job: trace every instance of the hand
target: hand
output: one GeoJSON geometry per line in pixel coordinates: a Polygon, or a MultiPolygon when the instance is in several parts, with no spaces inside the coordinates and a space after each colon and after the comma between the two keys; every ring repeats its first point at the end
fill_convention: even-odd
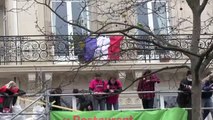
{"type": "Polygon", "coordinates": [[[186,87],[190,89],[193,87],[189,85],[186,87]]]}
{"type": "Polygon", "coordinates": [[[213,83],[209,85],[209,86],[213,87],[213,83]]]}
{"type": "Polygon", "coordinates": [[[146,82],[150,82],[152,80],[148,79],[147,78],[146,82]]]}
{"type": "Polygon", "coordinates": [[[114,90],[110,89],[109,91],[112,93],[114,93],[114,90]]]}
{"type": "Polygon", "coordinates": [[[7,85],[6,83],[6,87],[9,89],[14,86],[16,86],[16,83],[14,81],[10,81],[7,85]]]}
{"type": "Polygon", "coordinates": [[[89,104],[88,109],[88,110],[92,110],[92,108],[89,104]]]}
{"type": "Polygon", "coordinates": [[[94,92],[94,94],[102,94],[104,92],[94,92]]]}

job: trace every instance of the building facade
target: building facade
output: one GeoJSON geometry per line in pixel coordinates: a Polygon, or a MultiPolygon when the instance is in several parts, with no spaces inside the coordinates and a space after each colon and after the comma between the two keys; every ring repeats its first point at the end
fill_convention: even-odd
{"type": "MultiPolygon", "coordinates": [[[[133,80],[141,76],[145,69],[157,70],[161,68],[175,66],[185,64],[190,65],[190,61],[187,60],[187,57],[180,53],[172,51],[168,51],[156,48],[153,44],[144,43],[140,42],[140,50],[130,50],[121,55],[118,61],[110,61],[96,59],[89,64],[82,62],[79,58],[79,40],[85,39],[81,37],[89,33],[86,29],[94,31],[100,30],[104,35],[108,36],[115,35],[115,33],[108,34],[104,34],[104,31],[114,31],[124,29],[127,25],[114,24],[103,29],[100,29],[109,22],[119,22],[131,25],[137,25],[152,31],[155,35],[160,35],[172,43],[174,42],[182,47],[189,47],[190,36],[192,27],[192,14],[185,0],[156,0],[150,1],[142,0],[132,1],[124,0],[116,1],[110,0],[104,1],[91,0],[91,2],[79,0],[50,0],[31,0],[27,1],[23,0],[0,0],[0,45],[0,84],[3,85],[11,80],[15,80],[18,84],[20,88],[29,92],[35,92],[47,87],[52,88],[60,87],[61,84],[65,93],[70,93],[75,88],[84,89],[88,89],[89,82],[93,77],[94,73],[98,71],[104,73],[103,78],[107,80],[110,74],[116,73],[123,84],[124,88],[131,84],[133,80]],[[79,24],[82,28],[77,27],[79,24]]],[[[157,90],[164,90],[166,91],[177,90],[180,80],[184,78],[186,69],[182,70],[167,70],[157,73],[162,82],[157,86],[157,90]]],[[[213,15],[212,2],[210,1],[207,5],[202,16],[203,26],[208,26],[202,29],[201,45],[207,45],[207,40],[212,40],[213,29],[213,25],[206,23],[211,23],[209,18],[213,15]]],[[[129,108],[140,108],[141,102],[136,94],[121,95],[121,105],[124,109],[129,108]]],[[[142,31],[136,30],[129,30],[131,36],[137,36],[141,39],[154,39],[142,31]]],[[[134,48],[136,43],[126,36],[121,44],[121,48],[134,48]]],[[[127,89],[129,91],[136,91],[137,87],[137,82],[127,89]]]]}

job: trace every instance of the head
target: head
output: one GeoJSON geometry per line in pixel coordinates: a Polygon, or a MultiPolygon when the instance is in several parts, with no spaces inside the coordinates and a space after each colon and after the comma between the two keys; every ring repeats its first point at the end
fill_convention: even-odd
{"type": "MultiPolygon", "coordinates": [[[[73,89],[73,93],[76,94],[78,94],[80,92],[79,89],[73,89]]],[[[77,98],[79,98],[79,96],[77,95],[73,95],[77,98]]]]}
{"type": "Polygon", "coordinates": [[[152,76],[150,75],[151,76],[146,76],[147,75],[151,73],[152,71],[149,69],[145,70],[145,72],[143,74],[144,77],[145,75],[146,77],[147,78],[152,76]]]}
{"type": "Polygon", "coordinates": [[[192,75],[190,70],[188,70],[186,75],[187,79],[187,80],[192,81],[192,75]]]}
{"type": "Polygon", "coordinates": [[[79,90],[77,89],[73,89],[73,93],[79,93],[79,90]]]}
{"type": "Polygon", "coordinates": [[[58,88],[57,88],[52,92],[56,94],[61,94],[62,93],[62,89],[60,87],[58,88]]]}
{"type": "Polygon", "coordinates": [[[6,86],[9,90],[10,88],[10,91],[14,92],[12,93],[17,93],[19,89],[14,81],[10,81],[7,85],[6,83],[6,86]]]}
{"type": "Polygon", "coordinates": [[[7,88],[15,87],[16,85],[17,84],[13,81],[11,81],[5,85],[7,88]]]}
{"type": "Polygon", "coordinates": [[[115,84],[117,79],[117,77],[115,76],[111,76],[113,77],[110,77],[109,81],[111,84],[115,84]]]}
{"type": "Polygon", "coordinates": [[[95,79],[97,80],[101,80],[101,73],[95,73],[95,79]]]}

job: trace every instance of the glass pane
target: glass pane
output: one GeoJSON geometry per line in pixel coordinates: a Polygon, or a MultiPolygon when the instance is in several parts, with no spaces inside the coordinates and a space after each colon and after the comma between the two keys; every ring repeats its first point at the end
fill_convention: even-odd
{"type": "MultiPolygon", "coordinates": [[[[138,24],[140,26],[146,29],[146,28],[149,29],[148,13],[147,3],[141,3],[137,8],[138,24]]],[[[147,43],[142,41],[137,44],[138,48],[139,48],[142,50],[138,50],[137,53],[139,55],[144,55],[142,56],[144,60],[145,59],[147,58],[145,56],[149,55],[147,56],[149,56],[151,51],[150,50],[150,43],[147,43]]],[[[144,40],[144,39],[147,40],[149,39],[149,36],[147,36],[148,34],[144,32],[139,30],[138,33],[139,37],[138,35],[139,39],[144,40]]]]}
{"type": "MultiPolygon", "coordinates": [[[[55,38],[54,47],[55,51],[55,55],[60,56],[68,56],[69,54],[69,49],[68,36],[59,36],[62,35],[67,35],[68,33],[68,24],[61,20],[61,18],[57,17],[53,12],[54,24],[55,30],[55,34],[58,35],[60,35],[55,38]]],[[[53,8],[57,14],[61,16],[63,19],[67,20],[67,7],[66,2],[65,2],[61,4],[61,2],[53,2],[53,8]]]]}
{"type": "Polygon", "coordinates": [[[168,33],[167,22],[167,17],[166,6],[166,2],[152,2],[153,16],[153,17],[154,33],[157,34],[166,34],[168,33]]]}
{"type": "MultiPolygon", "coordinates": [[[[85,6],[85,3],[81,2],[72,2],[72,20],[73,22],[82,26],[86,26],[85,27],[87,26],[86,22],[87,24],[86,18],[86,14],[85,9],[82,8],[85,6]]],[[[78,27],[74,26],[73,27],[73,35],[82,35],[86,33],[85,30],[82,29],[78,27]]]]}
{"type": "MultiPolygon", "coordinates": [[[[163,35],[168,34],[168,30],[167,25],[168,27],[167,21],[168,23],[166,7],[166,2],[152,2],[153,14],[153,21],[154,29],[154,33],[160,35],[165,34],[163,35]]],[[[162,48],[157,48],[156,52],[157,52],[158,55],[159,53],[159,57],[162,61],[164,59],[166,60],[169,56],[169,51],[161,49],[162,48]]],[[[164,39],[168,39],[164,36],[158,36],[161,37],[164,39]]]]}
{"type": "MultiPolygon", "coordinates": [[[[148,28],[149,23],[148,22],[148,12],[147,3],[143,4],[142,2],[137,8],[137,12],[138,24],[139,25],[145,28],[148,28]]],[[[142,31],[138,31],[138,34],[141,35],[145,35],[147,34],[142,31]]]]}
{"type": "Polygon", "coordinates": [[[3,22],[4,24],[3,16],[4,18],[3,7],[0,7],[0,35],[4,35],[4,25],[3,22]]]}
{"type": "MultiPolygon", "coordinates": [[[[63,21],[53,13],[54,14],[55,22],[54,24],[56,35],[67,35],[68,33],[68,27],[67,23],[66,23],[63,21]]],[[[55,12],[63,18],[63,19],[67,20],[67,7],[66,2],[65,2],[61,4],[61,2],[53,2],[53,9],[57,11],[55,12]]]]}
{"type": "MultiPolygon", "coordinates": [[[[83,46],[85,46],[81,43],[84,43],[85,36],[82,36],[86,34],[86,31],[84,29],[74,26],[73,27],[73,33],[74,37],[73,35],[74,45],[74,54],[75,56],[78,55],[78,58],[81,59],[82,59],[83,53],[83,46]]],[[[87,26],[86,22],[87,24],[86,17],[86,13],[84,9],[83,11],[83,7],[86,5],[82,2],[72,2],[72,22],[86,27],[87,26]]]]}

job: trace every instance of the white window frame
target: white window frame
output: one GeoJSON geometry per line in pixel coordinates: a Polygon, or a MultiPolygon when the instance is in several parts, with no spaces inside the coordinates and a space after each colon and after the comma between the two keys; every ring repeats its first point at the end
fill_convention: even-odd
{"type": "MultiPolygon", "coordinates": [[[[69,49],[73,50],[70,54],[70,50],[69,52],[69,56],[61,56],[55,55],[55,52],[54,55],[54,59],[57,60],[68,60],[66,59],[71,60],[77,60],[78,58],[78,56],[75,56],[74,53],[74,46],[71,46],[69,45],[70,48],[69,49]]],[[[83,1],[81,0],[64,0],[63,2],[67,3],[66,4],[67,10],[67,20],[70,21],[72,20],[72,2],[79,2],[79,3],[83,1]]],[[[56,18],[56,14],[55,16],[53,12],[51,12],[51,24],[53,33],[56,33],[56,20],[55,22],[56,18]]],[[[86,16],[87,22],[86,20],[87,26],[86,26],[89,30],[90,28],[89,15],[88,8],[87,6],[86,9],[86,16]]],[[[73,35],[74,28],[75,27],[69,24],[68,25],[68,31],[67,35],[73,35]]],[[[53,4],[53,2],[57,2],[61,3],[62,1],[60,0],[52,0],[51,3],[51,7],[53,4]]],[[[68,43],[70,44],[72,43],[68,43]]],[[[54,48],[53,49],[54,51],[54,48]]]]}
{"type": "MultiPolygon", "coordinates": [[[[153,19],[153,15],[152,11],[153,13],[152,3],[161,2],[165,2],[166,4],[166,13],[167,19],[166,17],[167,26],[169,26],[170,26],[169,17],[168,1],[166,0],[151,0],[153,1],[149,1],[147,2],[147,6],[148,10],[147,8],[148,19],[149,23],[148,21],[148,25],[151,31],[154,33],[154,24],[153,19]]],[[[140,59],[145,57],[148,61],[150,58],[152,61],[153,62],[159,62],[159,60],[156,61],[151,59],[154,59],[154,58],[159,59],[160,57],[160,56],[155,54],[154,52],[156,51],[151,51],[150,55],[147,55],[137,54],[137,58],[140,59]]],[[[167,34],[171,33],[170,32],[170,29],[167,27],[167,34]]],[[[136,2],[144,2],[143,0],[139,0],[136,2]]],[[[138,16],[137,17],[138,19],[138,16]]],[[[137,21],[138,23],[138,20],[137,21]]]]}

